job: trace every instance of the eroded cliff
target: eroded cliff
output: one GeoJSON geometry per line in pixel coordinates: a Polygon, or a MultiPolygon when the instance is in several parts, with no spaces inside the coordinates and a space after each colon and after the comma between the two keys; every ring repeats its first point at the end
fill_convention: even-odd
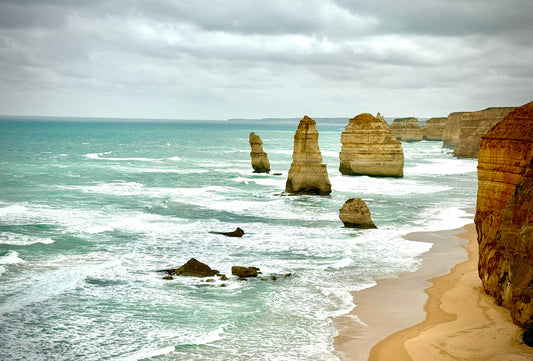
{"type": "Polygon", "coordinates": [[[423,139],[428,140],[433,140],[438,141],[443,140],[444,132],[447,119],[446,117],[440,117],[436,118],[432,118],[427,120],[426,125],[422,130],[423,135],[423,139]]]}
{"type": "Polygon", "coordinates": [[[478,173],[478,191],[475,221],[478,234],[479,250],[479,273],[485,292],[495,297],[498,304],[510,309],[514,322],[522,326],[533,324],[533,136],[533,101],[511,112],[483,137],[479,154],[478,173]]]}
{"type": "Polygon", "coordinates": [[[393,121],[390,127],[391,134],[397,139],[403,141],[421,141],[423,138],[423,134],[417,119],[413,117],[407,118],[398,118],[393,121]]]}

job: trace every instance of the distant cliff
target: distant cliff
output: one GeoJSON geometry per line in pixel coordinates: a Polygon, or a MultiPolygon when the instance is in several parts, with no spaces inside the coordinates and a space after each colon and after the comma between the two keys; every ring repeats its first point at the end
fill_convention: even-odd
{"type": "Polygon", "coordinates": [[[407,118],[399,118],[394,120],[390,126],[390,130],[393,136],[397,139],[403,141],[421,141],[423,138],[423,134],[417,119],[413,117],[407,118]]]}
{"type": "Polygon", "coordinates": [[[495,107],[473,112],[456,112],[449,115],[445,125],[443,140],[445,147],[455,149],[455,155],[461,157],[476,158],[478,155],[482,136],[495,125],[504,119],[504,117],[515,108],[513,107],[495,107]]]}
{"type": "Polygon", "coordinates": [[[443,140],[444,131],[447,119],[446,117],[440,117],[436,118],[432,118],[427,120],[426,125],[422,130],[423,135],[423,139],[428,140],[434,140],[438,141],[443,140]]]}
{"type": "Polygon", "coordinates": [[[510,309],[513,320],[517,325],[526,326],[533,323],[533,101],[509,113],[505,119],[492,128],[482,139],[478,167],[478,191],[475,221],[478,234],[479,250],[479,273],[485,292],[495,297],[498,304],[510,309]]]}

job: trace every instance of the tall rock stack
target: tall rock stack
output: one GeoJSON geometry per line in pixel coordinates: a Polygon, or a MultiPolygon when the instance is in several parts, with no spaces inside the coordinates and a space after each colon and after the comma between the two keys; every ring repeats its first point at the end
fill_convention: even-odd
{"type": "Polygon", "coordinates": [[[421,141],[423,137],[423,134],[417,119],[413,117],[407,118],[398,118],[393,121],[390,128],[392,135],[396,137],[396,139],[403,141],[421,141]]]}
{"type": "Polygon", "coordinates": [[[259,136],[252,132],[249,136],[249,141],[251,148],[251,154],[250,152],[252,166],[255,173],[266,173],[270,172],[270,166],[267,154],[263,150],[263,142],[259,136]]]}
{"type": "Polygon", "coordinates": [[[478,191],[475,221],[478,235],[479,249],[479,273],[485,292],[495,297],[498,304],[510,309],[513,320],[517,325],[526,326],[533,323],[533,140],[533,101],[509,113],[504,120],[492,128],[482,139],[478,165],[478,191]]]}
{"type": "Polygon", "coordinates": [[[472,112],[462,112],[449,114],[446,124],[444,138],[444,146],[455,149],[455,155],[461,157],[476,158],[479,153],[480,145],[482,136],[495,125],[504,119],[504,117],[512,111],[515,107],[494,107],[483,110],[472,112]]]}
{"type": "Polygon", "coordinates": [[[345,175],[363,175],[382,176],[403,177],[404,158],[402,144],[391,133],[388,126],[384,120],[375,117],[368,113],[363,113],[351,119],[345,129],[341,136],[342,149],[339,155],[340,159],[340,172],[345,175]]]}
{"type": "Polygon", "coordinates": [[[318,143],[318,138],[319,134],[316,128],[316,122],[306,115],[300,122],[294,137],[293,161],[290,168],[286,185],[286,192],[291,193],[321,195],[327,195],[331,193],[331,185],[328,175],[326,165],[322,163],[322,158],[318,143]]]}
{"type": "Polygon", "coordinates": [[[438,141],[443,140],[444,131],[447,118],[445,117],[440,117],[436,118],[432,118],[427,120],[426,125],[422,130],[423,134],[423,139],[428,140],[433,140],[438,141]]]}

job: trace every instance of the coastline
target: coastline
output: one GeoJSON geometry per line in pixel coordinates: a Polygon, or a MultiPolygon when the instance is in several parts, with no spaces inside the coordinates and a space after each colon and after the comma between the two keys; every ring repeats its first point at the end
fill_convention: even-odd
{"type": "Polygon", "coordinates": [[[533,349],[522,344],[520,328],[512,324],[508,310],[497,306],[492,298],[482,293],[481,282],[477,275],[477,239],[474,225],[470,224],[458,230],[407,234],[408,239],[424,241],[430,239],[435,243],[431,250],[422,255],[423,263],[417,272],[400,274],[399,278],[380,280],[376,286],[353,294],[357,306],[351,314],[335,320],[340,333],[335,340],[336,355],[342,360],[504,360],[523,361],[533,359],[533,349]],[[357,316],[365,325],[353,321],[357,316]]]}

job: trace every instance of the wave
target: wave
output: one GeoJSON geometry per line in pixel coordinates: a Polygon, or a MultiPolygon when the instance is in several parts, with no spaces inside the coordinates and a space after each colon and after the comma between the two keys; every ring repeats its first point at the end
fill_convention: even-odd
{"type": "Polygon", "coordinates": [[[22,246],[36,244],[36,243],[49,244],[54,243],[54,240],[50,238],[44,238],[32,236],[28,236],[16,233],[6,232],[0,233],[0,244],[4,244],[22,246]]]}
{"type": "Polygon", "coordinates": [[[181,161],[181,158],[178,156],[167,158],[158,158],[136,157],[106,157],[105,155],[113,153],[110,150],[109,152],[95,153],[89,153],[82,155],[85,157],[91,159],[99,160],[116,161],[128,161],[151,162],[159,162],[167,160],[172,161],[181,161]]]}
{"type": "Polygon", "coordinates": [[[12,250],[9,250],[1,255],[0,256],[0,264],[6,265],[11,264],[16,264],[25,262],[24,260],[20,258],[18,253],[17,252],[12,250]]]}

